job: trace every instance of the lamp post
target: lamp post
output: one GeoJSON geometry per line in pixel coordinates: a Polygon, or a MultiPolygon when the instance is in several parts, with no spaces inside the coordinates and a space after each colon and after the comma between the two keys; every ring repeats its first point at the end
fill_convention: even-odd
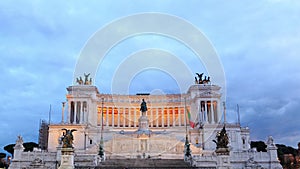
{"type": "MultiPolygon", "coordinates": [[[[190,144],[188,138],[188,133],[186,121],[185,119],[186,134],[186,138],[184,148],[184,161],[189,162],[189,159],[191,156],[190,144]]],[[[187,112],[186,108],[187,110],[186,105],[186,98],[184,98],[185,100],[185,110],[184,112],[186,117],[186,110],[187,112]]]]}
{"type": "Polygon", "coordinates": [[[102,98],[102,102],[101,115],[102,113],[101,118],[101,138],[99,148],[99,152],[98,154],[102,160],[104,156],[103,142],[104,144],[103,137],[103,112],[104,98],[102,98]]]}

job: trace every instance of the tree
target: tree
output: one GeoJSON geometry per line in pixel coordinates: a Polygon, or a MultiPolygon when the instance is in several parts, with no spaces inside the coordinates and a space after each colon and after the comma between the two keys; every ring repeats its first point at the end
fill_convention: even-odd
{"type": "Polygon", "coordinates": [[[267,149],[267,145],[262,141],[251,141],[251,145],[250,143],[251,148],[256,148],[258,152],[267,152],[266,147],[267,149]]]}
{"type": "Polygon", "coordinates": [[[23,144],[24,148],[25,148],[24,151],[26,152],[30,151],[34,151],[33,150],[34,147],[38,148],[39,147],[37,143],[31,142],[27,142],[23,144]]]}
{"type": "Polygon", "coordinates": [[[0,153],[0,159],[7,157],[6,156],[6,154],[4,153],[0,153]]]}
{"type": "Polygon", "coordinates": [[[14,150],[14,148],[12,148],[16,145],[14,144],[8,144],[10,145],[6,145],[4,148],[4,150],[5,150],[13,156],[14,150]]]}
{"type": "Polygon", "coordinates": [[[297,154],[297,150],[289,146],[288,146],[281,144],[276,144],[277,149],[278,147],[277,151],[278,157],[281,165],[287,167],[285,168],[290,168],[291,166],[291,162],[293,162],[293,163],[295,162],[291,161],[288,159],[288,161],[284,161],[284,156],[285,154],[289,154],[293,155],[294,158],[297,154]]]}
{"type": "MultiPolygon", "coordinates": [[[[27,143],[23,143],[24,149],[25,152],[29,151],[33,151],[34,146],[35,147],[38,147],[38,144],[33,142],[25,142],[27,143]]],[[[14,154],[13,155],[14,151],[14,148],[15,144],[8,144],[10,145],[6,145],[4,148],[4,150],[5,150],[13,156],[14,154]]]]}

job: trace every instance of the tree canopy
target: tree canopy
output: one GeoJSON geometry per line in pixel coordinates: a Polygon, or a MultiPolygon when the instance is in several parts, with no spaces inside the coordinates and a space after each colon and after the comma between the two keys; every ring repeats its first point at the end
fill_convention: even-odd
{"type": "Polygon", "coordinates": [[[4,150],[5,150],[13,156],[14,148],[12,148],[16,145],[14,144],[8,144],[10,145],[6,145],[4,148],[4,150]]]}
{"type": "MultiPolygon", "coordinates": [[[[29,151],[33,151],[34,146],[35,147],[39,147],[37,143],[31,142],[25,142],[27,143],[23,143],[24,149],[25,152],[29,151]]],[[[15,144],[8,144],[10,145],[6,145],[4,148],[4,150],[5,150],[13,156],[14,150],[14,148],[15,144]]]]}
{"type": "Polygon", "coordinates": [[[0,153],[0,159],[3,158],[7,157],[6,156],[6,154],[4,153],[0,153]]]}
{"type": "Polygon", "coordinates": [[[251,145],[250,143],[251,148],[256,148],[258,152],[267,152],[266,147],[267,149],[267,145],[262,141],[251,141],[251,145]]]}

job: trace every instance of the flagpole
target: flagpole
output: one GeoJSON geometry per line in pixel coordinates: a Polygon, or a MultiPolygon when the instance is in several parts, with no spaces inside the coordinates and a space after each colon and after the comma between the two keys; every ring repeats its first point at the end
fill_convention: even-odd
{"type": "Polygon", "coordinates": [[[240,126],[240,118],[239,105],[237,103],[237,107],[238,119],[238,123],[240,126]]]}
{"type": "Polygon", "coordinates": [[[194,127],[195,127],[199,126],[197,125],[200,124],[199,119],[199,112],[197,112],[196,115],[196,117],[194,121],[194,127]]]}
{"type": "Polygon", "coordinates": [[[104,130],[103,125],[103,112],[104,98],[102,98],[101,114],[101,136],[99,148],[99,152],[98,154],[103,161],[104,157],[104,147],[103,143],[104,145],[103,136],[103,128],[104,130]]]}

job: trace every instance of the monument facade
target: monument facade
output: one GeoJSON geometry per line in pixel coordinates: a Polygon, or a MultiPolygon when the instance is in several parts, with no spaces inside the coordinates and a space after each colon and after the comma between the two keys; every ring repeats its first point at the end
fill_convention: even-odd
{"type": "MultiPolygon", "coordinates": [[[[84,82],[81,77],[77,78],[77,84],[67,87],[67,112],[64,112],[65,105],[63,103],[62,122],[49,125],[48,148],[47,153],[35,152],[34,157],[41,156],[44,165],[49,167],[55,165],[59,166],[64,164],[61,158],[65,155],[72,155],[73,151],[76,155],[71,160],[75,166],[95,166],[100,164],[102,160],[137,158],[170,159],[185,159],[191,166],[217,168],[267,168],[271,169],[282,168],[277,159],[276,147],[271,137],[269,136],[267,152],[258,152],[254,149],[250,149],[250,131],[248,127],[243,127],[238,123],[230,124],[221,120],[225,110],[221,100],[222,93],[220,87],[211,83],[210,77],[202,78],[203,74],[196,74],[195,83],[191,85],[186,93],[159,95],[142,94],[132,95],[106,94],[99,92],[98,88],[92,84],[92,78],[88,79],[89,74],[85,74],[84,82]],[[72,152],[63,151],[67,142],[65,134],[72,130],[77,131],[72,134],[72,152]]],[[[21,158],[26,155],[19,146],[15,149],[18,155],[13,161],[13,167],[19,164],[30,165],[30,159],[21,158]]]]}

